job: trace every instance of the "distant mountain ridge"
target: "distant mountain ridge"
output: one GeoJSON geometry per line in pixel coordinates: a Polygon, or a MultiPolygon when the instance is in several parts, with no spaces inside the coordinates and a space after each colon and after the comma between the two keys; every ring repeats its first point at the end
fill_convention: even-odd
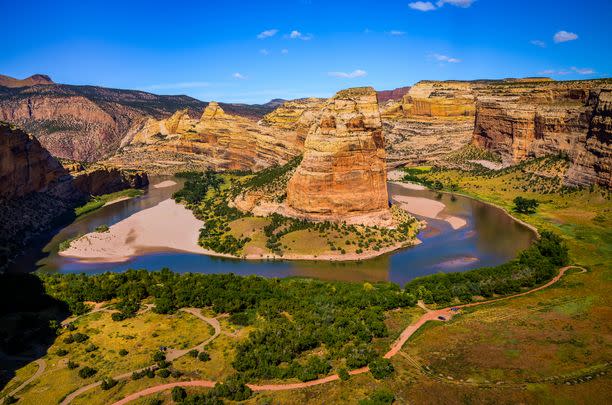
{"type": "MultiPolygon", "coordinates": [[[[48,76],[36,75],[23,80],[19,80],[4,76],[0,76],[0,119],[18,125],[37,137],[43,146],[49,150],[54,156],[83,161],[95,161],[112,154],[118,149],[121,140],[132,127],[151,117],[157,119],[167,118],[178,110],[187,109],[191,117],[199,117],[208,103],[183,95],[158,95],[142,91],[114,89],[97,86],[54,84],[48,76]]],[[[229,104],[220,103],[223,109],[229,113],[257,120],[273,110],[275,106],[263,105],[229,104]]]]}
{"type": "Polygon", "coordinates": [[[42,84],[54,84],[54,83],[49,76],[41,74],[35,74],[31,76],[24,79],[18,79],[8,76],[4,75],[0,75],[0,86],[8,87],[12,88],[23,87],[27,87],[42,84]]]}
{"type": "Polygon", "coordinates": [[[405,87],[401,87],[391,90],[387,90],[377,91],[378,102],[383,103],[390,100],[401,100],[404,95],[408,93],[411,87],[406,85],[405,87]]]}

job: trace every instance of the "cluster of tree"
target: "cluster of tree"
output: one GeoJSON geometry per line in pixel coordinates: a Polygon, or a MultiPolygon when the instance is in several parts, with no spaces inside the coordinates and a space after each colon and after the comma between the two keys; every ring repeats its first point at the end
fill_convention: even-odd
{"type": "Polygon", "coordinates": [[[440,274],[431,275],[417,278],[405,285],[405,289],[418,298],[428,303],[448,304],[455,301],[464,302],[471,302],[474,296],[490,297],[494,295],[505,295],[518,292],[523,288],[531,288],[554,277],[559,267],[567,264],[569,260],[567,248],[560,237],[548,231],[543,231],[540,238],[515,259],[507,263],[494,267],[481,268],[465,272],[440,274]]]}
{"type": "Polygon", "coordinates": [[[535,213],[539,203],[536,199],[529,199],[519,196],[517,196],[513,201],[514,205],[514,209],[516,212],[530,214],[535,213]]]}
{"type": "Polygon", "coordinates": [[[172,391],[172,398],[175,403],[179,403],[185,405],[224,405],[224,399],[231,401],[243,401],[249,399],[252,395],[252,391],[245,383],[244,379],[239,376],[231,376],[223,383],[218,383],[209,391],[203,394],[199,394],[187,395],[186,391],[179,387],[175,387],[172,391]]]}
{"type": "Polygon", "coordinates": [[[302,159],[302,156],[291,159],[286,165],[276,165],[262,170],[256,173],[251,177],[247,178],[240,186],[240,189],[234,190],[234,195],[236,195],[241,191],[249,189],[261,189],[263,188],[271,192],[275,192],[285,188],[290,176],[299,165],[302,159]]]}
{"type": "Polygon", "coordinates": [[[216,175],[214,171],[209,169],[205,172],[183,172],[176,174],[176,177],[185,178],[186,180],[184,187],[172,195],[174,199],[179,202],[184,201],[190,204],[196,204],[206,197],[209,188],[219,191],[223,181],[220,177],[216,175]]]}

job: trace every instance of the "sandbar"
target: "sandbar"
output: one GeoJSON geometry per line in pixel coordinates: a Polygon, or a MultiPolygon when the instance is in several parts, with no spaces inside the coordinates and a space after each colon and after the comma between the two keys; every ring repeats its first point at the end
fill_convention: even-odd
{"type": "Polygon", "coordinates": [[[422,197],[403,196],[399,195],[397,196],[393,196],[393,200],[399,203],[402,208],[411,213],[417,215],[429,218],[440,219],[448,222],[451,226],[455,230],[467,225],[467,221],[460,217],[442,214],[445,206],[442,202],[422,197]]]}
{"type": "Polygon", "coordinates": [[[152,186],[155,188],[164,188],[176,185],[177,183],[174,181],[170,180],[167,180],[163,181],[152,186]]]}

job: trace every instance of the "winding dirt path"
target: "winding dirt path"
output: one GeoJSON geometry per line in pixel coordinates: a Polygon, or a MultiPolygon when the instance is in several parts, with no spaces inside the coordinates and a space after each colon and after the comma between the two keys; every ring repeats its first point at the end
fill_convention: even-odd
{"type": "MultiPolygon", "coordinates": [[[[166,359],[169,361],[173,361],[185,355],[192,350],[201,350],[209,343],[218,337],[221,333],[221,328],[218,319],[206,317],[201,313],[201,309],[197,308],[184,308],[180,310],[191,314],[212,326],[214,329],[214,334],[203,342],[191,348],[181,350],[175,349],[169,349],[166,354],[166,359]]],[[[102,381],[98,381],[79,388],[66,396],[60,405],[68,405],[77,397],[86,392],[101,385],[102,381]]],[[[131,377],[134,372],[140,372],[149,369],[153,369],[157,368],[156,364],[136,370],[134,370],[112,377],[112,378],[117,381],[125,380],[131,377]]],[[[151,310],[152,306],[149,306],[145,311],[151,310]]]]}
{"type": "MultiPolygon", "coordinates": [[[[491,300],[460,305],[445,308],[438,310],[429,310],[424,304],[418,305],[427,311],[414,323],[406,327],[387,352],[383,357],[388,359],[399,353],[401,349],[411,336],[424,324],[428,321],[447,321],[462,308],[473,307],[510,299],[533,293],[544,289],[559,281],[568,270],[575,268],[581,269],[580,273],[585,273],[587,269],[577,266],[565,266],[559,270],[559,273],[547,283],[528,291],[504,297],[491,300]]],[[[216,382],[208,380],[192,380],[194,381],[177,382],[158,385],[146,389],[132,394],[114,403],[113,405],[123,405],[142,397],[167,390],[177,386],[182,387],[205,387],[209,388],[214,387],[216,382]]],[[[338,374],[334,374],[329,376],[315,380],[299,383],[259,385],[251,384],[246,385],[254,391],[278,391],[300,389],[319,385],[339,380],[338,374]]],[[[349,375],[359,375],[370,371],[368,366],[362,368],[350,371],[349,375]]]]}
{"type": "Polygon", "coordinates": [[[46,367],[46,362],[43,358],[35,360],[35,362],[38,366],[38,367],[37,371],[20,385],[16,388],[7,394],[7,396],[14,396],[22,390],[29,384],[36,379],[45,371],[46,367]]]}

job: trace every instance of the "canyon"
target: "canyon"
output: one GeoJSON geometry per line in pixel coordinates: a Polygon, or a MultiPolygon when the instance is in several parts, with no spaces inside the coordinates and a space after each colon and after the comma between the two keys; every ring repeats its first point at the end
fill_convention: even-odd
{"type": "Polygon", "coordinates": [[[74,216],[73,209],[87,200],[90,196],[110,193],[128,188],[140,188],[148,185],[148,176],[141,172],[130,172],[98,165],[87,167],[77,163],[64,165],[46,150],[35,137],[10,124],[0,122],[0,270],[32,239],[56,225],[65,218],[74,216]]]}

